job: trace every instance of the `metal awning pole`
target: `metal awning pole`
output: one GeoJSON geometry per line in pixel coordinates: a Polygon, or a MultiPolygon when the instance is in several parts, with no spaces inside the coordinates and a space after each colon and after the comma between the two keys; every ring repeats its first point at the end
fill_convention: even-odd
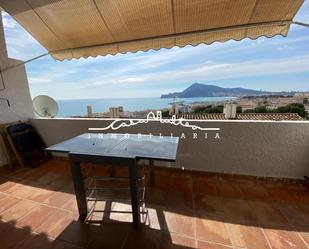
{"type": "MultiPolygon", "coordinates": [[[[0,91],[4,91],[6,88],[4,80],[3,73],[8,70],[12,69],[25,64],[32,61],[40,58],[45,56],[49,54],[50,53],[44,53],[44,54],[37,56],[26,61],[21,62],[11,66],[7,67],[3,69],[0,66],[0,78],[3,85],[3,88],[0,89],[0,91]]],[[[4,98],[0,98],[0,100],[5,100],[10,108],[10,105],[11,107],[9,100],[10,99],[4,98]]]]}
{"type": "Polygon", "coordinates": [[[8,70],[12,69],[25,64],[29,62],[33,61],[46,56],[49,55],[49,51],[48,53],[45,53],[30,59],[16,64],[2,69],[1,71],[0,69],[0,73],[4,72],[8,70]]]}
{"type": "Polygon", "coordinates": [[[301,22],[292,22],[292,24],[300,25],[301,26],[309,28],[309,24],[301,22]]]}

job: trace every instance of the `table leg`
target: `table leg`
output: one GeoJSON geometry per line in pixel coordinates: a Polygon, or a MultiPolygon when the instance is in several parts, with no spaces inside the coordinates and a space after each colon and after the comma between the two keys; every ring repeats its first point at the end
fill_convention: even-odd
{"type": "Polygon", "coordinates": [[[108,168],[110,178],[111,177],[115,177],[115,166],[113,165],[109,165],[108,168]]]}
{"type": "Polygon", "coordinates": [[[137,183],[136,160],[132,160],[130,163],[129,168],[130,182],[131,200],[132,209],[133,219],[133,223],[134,227],[138,227],[140,222],[140,208],[138,194],[137,183]]]}
{"type": "Polygon", "coordinates": [[[149,185],[150,187],[154,187],[155,185],[155,180],[154,165],[154,160],[149,160],[149,185]]]}
{"type": "Polygon", "coordinates": [[[86,195],[85,191],[84,182],[79,162],[73,161],[71,159],[70,163],[71,165],[71,169],[73,180],[75,192],[77,203],[78,206],[79,216],[81,220],[85,220],[87,216],[87,206],[86,195]]]}

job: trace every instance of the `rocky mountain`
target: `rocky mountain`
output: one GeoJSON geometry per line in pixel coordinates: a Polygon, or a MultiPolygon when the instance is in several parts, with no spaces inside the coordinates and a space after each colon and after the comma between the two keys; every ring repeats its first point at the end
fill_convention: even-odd
{"type": "Polygon", "coordinates": [[[181,92],[177,92],[165,94],[161,94],[161,98],[176,98],[174,97],[181,98],[203,97],[214,97],[233,96],[237,97],[239,96],[252,95],[271,94],[271,92],[260,91],[249,89],[237,87],[238,88],[226,88],[220,87],[213,85],[209,85],[197,83],[195,83],[181,92]]]}

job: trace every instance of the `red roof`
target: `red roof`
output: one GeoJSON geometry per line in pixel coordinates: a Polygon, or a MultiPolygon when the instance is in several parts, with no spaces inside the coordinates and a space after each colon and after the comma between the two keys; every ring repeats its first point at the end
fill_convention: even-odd
{"type": "MultiPolygon", "coordinates": [[[[296,113],[238,113],[236,116],[235,120],[260,120],[279,121],[299,121],[304,120],[303,118],[296,113]]],[[[187,114],[180,114],[176,115],[176,118],[192,119],[203,120],[227,120],[227,119],[223,113],[189,113],[187,114]]]]}

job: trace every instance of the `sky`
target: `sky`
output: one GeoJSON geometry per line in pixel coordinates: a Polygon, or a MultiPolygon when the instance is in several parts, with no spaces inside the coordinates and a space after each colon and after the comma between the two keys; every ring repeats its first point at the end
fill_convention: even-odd
{"type": "MultiPolygon", "coordinates": [[[[223,43],[216,42],[210,45],[201,44],[195,47],[187,46],[183,48],[161,49],[157,51],[151,50],[147,52],[142,52],[102,56],[92,58],[67,61],[55,61],[50,55],[26,64],[28,79],[32,98],[38,95],[45,94],[57,99],[123,98],[134,98],[157,97],[170,92],[181,91],[195,82],[226,87],[241,87],[259,90],[276,91],[309,91],[309,28],[291,25],[288,37],[277,36],[271,39],[264,37],[253,40],[247,38],[241,41],[230,41],[223,43]]],[[[46,52],[40,44],[6,13],[2,13],[7,46],[9,57],[22,60],[30,59],[46,52]]],[[[309,23],[309,1],[306,0],[294,20],[309,23]]]]}

